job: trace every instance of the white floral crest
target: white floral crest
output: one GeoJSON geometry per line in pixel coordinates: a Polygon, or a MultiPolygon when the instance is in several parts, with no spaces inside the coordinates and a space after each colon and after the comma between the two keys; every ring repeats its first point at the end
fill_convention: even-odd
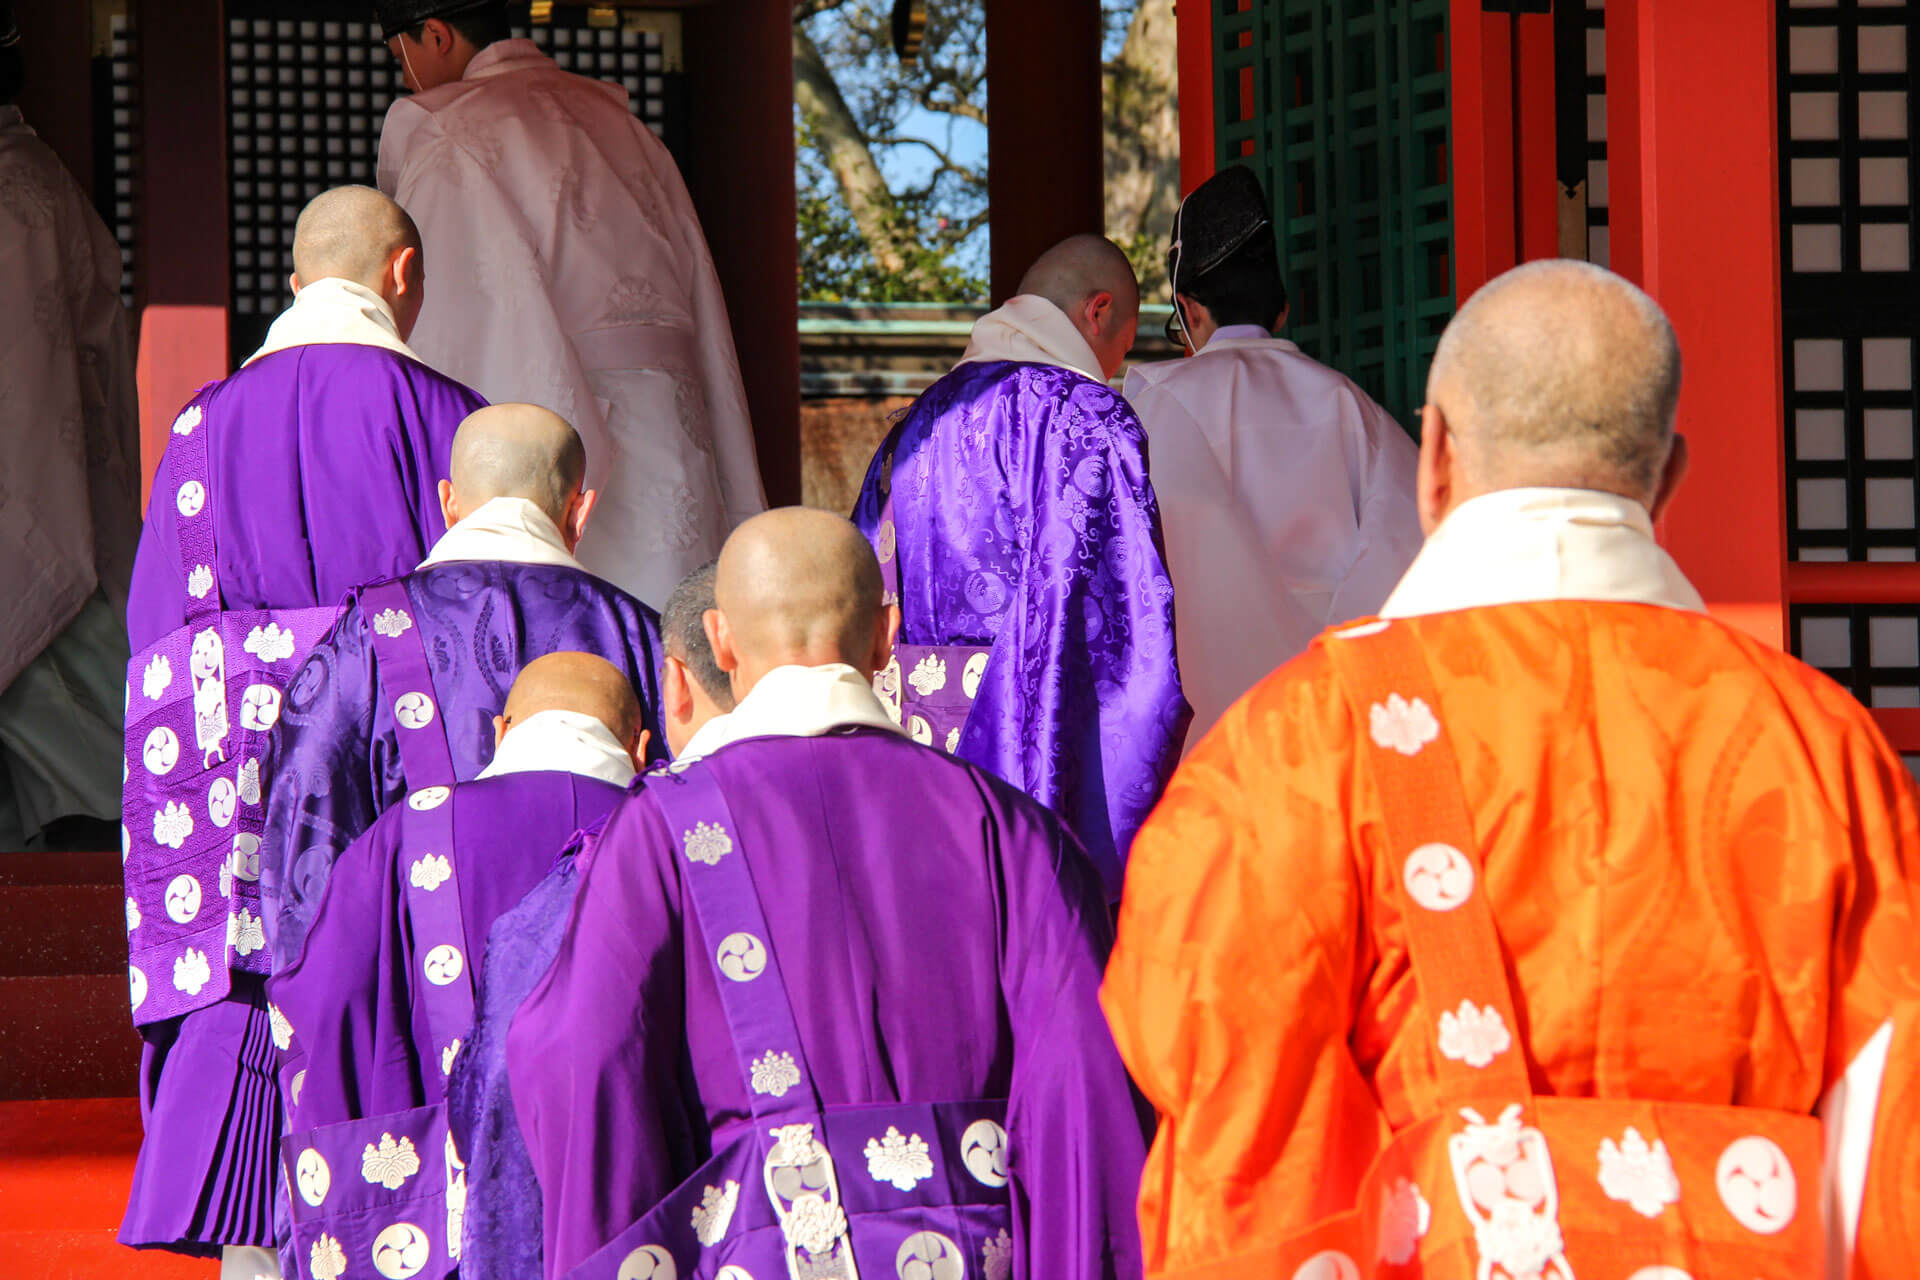
{"type": "Polygon", "coordinates": [[[1462,1208],[1471,1223],[1482,1269],[1491,1264],[1516,1277],[1544,1275],[1550,1263],[1566,1274],[1563,1237],[1558,1221],[1558,1193],[1546,1140],[1537,1128],[1523,1124],[1520,1104],[1506,1106],[1496,1121],[1488,1124],[1472,1107],[1460,1111],[1467,1125],[1448,1140],[1448,1152],[1462,1208]],[[1492,1203],[1484,1203],[1471,1171],[1482,1163],[1495,1171],[1492,1203]],[[1524,1169],[1528,1172],[1521,1183],[1538,1189],[1525,1196],[1514,1193],[1514,1175],[1524,1169]]]}
{"type": "MultiPolygon", "coordinates": [[[[228,918],[227,939],[228,945],[242,958],[264,948],[266,944],[262,922],[243,906],[237,913],[230,913],[228,918]]],[[[230,870],[223,866],[223,874],[230,870]]]]}
{"type": "Polygon", "coordinates": [[[171,685],[172,673],[170,661],[164,654],[155,654],[144,669],[142,687],[144,695],[150,700],[157,701],[171,685]]]}
{"type": "Polygon", "coordinates": [[[201,423],[203,414],[199,404],[189,404],[175,419],[171,429],[175,435],[188,436],[201,423]]]}
{"type": "Polygon", "coordinates": [[[1667,1206],[1678,1201],[1682,1190],[1665,1141],[1657,1139],[1650,1144],[1636,1128],[1628,1125],[1619,1143],[1611,1138],[1602,1139],[1598,1153],[1600,1186],[1610,1199],[1625,1203],[1648,1219],[1659,1216],[1667,1206]]]}
{"type": "Polygon", "coordinates": [[[173,967],[173,982],[175,987],[189,995],[197,995],[211,978],[211,969],[207,956],[203,951],[189,947],[175,961],[173,967]]]}
{"type": "Polygon", "coordinates": [[[1379,1232],[1379,1254],[1389,1265],[1400,1266],[1411,1260],[1421,1238],[1425,1236],[1431,1224],[1431,1207],[1414,1182],[1403,1177],[1394,1179],[1390,1187],[1383,1190],[1379,1232]]]}
{"type": "Polygon", "coordinates": [[[751,1063],[750,1085],[755,1093],[781,1097],[802,1080],[792,1053],[770,1051],[751,1063]]]}
{"type": "Polygon", "coordinates": [[[869,1139],[864,1149],[870,1174],[876,1182],[890,1183],[899,1191],[910,1192],[918,1182],[932,1177],[933,1169],[928,1144],[916,1133],[904,1137],[896,1127],[890,1126],[881,1139],[869,1139]]]}
{"type": "Polygon", "coordinates": [[[1436,717],[1425,701],[1417,697],[1409,701],[1396,692],[1389,695],[1385,703],[1374,703],[1369,710],[1369,733],[1376,745],[1410,757],[1416,755],[1439,736],[1440,728],[1436,717]]]}
{"type": "Polygon", "coordinates": [[[366,1144],[362,1157],[361,1174],[366,1183],[380,1185],[389,1190],[398,1190],[407,1179],[419,1172],[421,1162],[410,1137],[402,1136],[396,1141],[391,1133],[383,1133],[378,1147],[371,1143],[366,1144]]]}
{"type": "Polygon", "coordinates": [[[1491,1006],[1477,1007],[1469,1000],[1463,1000],[1457,1011],[1443,1011],[1439,1019],[1439,1047],[1445,1057],[1454,1061],[1462,1061],[1473,1068],[1483,1068],[1512,1046],[1512,1037],[1498,1010],[1491,1006]]]}
{"type": "Polygon", "coordinates": [[[781,1221],[782,1231],[788,1243],[813,1255],[821,1255],[833,1252],[838,1241],[847,1233],[847,1223],[845,1213],[838,1204],[831,1203],[816,1195],[802,1194],[781,1221]]]}
{"type": "Polygon", "coordinates": [[[196,599],[204,599],[211,591],[213,584],[213,578],[210,566],[204,565],[197,565],[189,572],[187,585],[188,593],[196,599]]]}
{"type": "Polygon", "coordinates": [[[691,1224],[702,1247],[711,1247],[725,1236],[737,1205],[741,1185],[737,1181],[726,1180],[723,1187],[704,1186],[701,1205],[692,1210],[691,1224]]]}
{"type": "Polygon", "coordinates": [[[242,762],[237,773],[237,786],[240,799],[250,805],[258,806],[261,802],[262,794],[260,782],[260,765],[258,759],[247,759],[242,762]]]}
{"type": "Polygon", "coordinates": [[[218,874],[218,882],[220,895],[224,898],[231,897],[234,881],[234,875],[231,860],[222,860],[218,874]]]}
{"type": "Polygon", "coordinates": [[[921,658],[907,678],[909,683],[923,698],[944,687],[947,682],[946,662],[937,655],[929,654],[921,658]]]}
{"type": "Polygon", "coordinates": [[[268,1008],[272,1041],[279,1050],[286,1051],[290,1049],[293,1035],[293,1029],[289,1020],[276,1004],[269,1002],[268,1008]]]}
{"type": "Polygon", "coordinates": [[[961,730],[958,726],[950,730],[945,741],[945,749],[948,754],[952,754],[956,751],[961,735],[961,730]]]}
{"type": "Polygon", "coordinates": [[[428,892],[433,891],[452,876],[452,869],[448,858],[441,854],[430,854],[413,862],[409,874],[410,883],[428,892]]]}
{"type": "Polygon", "coordinates": [[[191,813],[185,805],[169,800],[163,809],[155,812],[153,820],[153,835],[155,842],[176,850],[181,847],[195,829],[191,813]]]}
{"type": "Polygon", "coordinates": [[[776,1127],[770,1130],[774,1145],[767,1158],[768,1164],[777,1167],[804,1167],[824,1157],[825,1153],[814,1140],[814,1126],[810,1123],[796,1123],[776,1127]]]}
{"type": "Polygon", "coordinates": [[[443,1075],[449,1075],[453,1064],[463,1043],[463,1039],[457,1037],[442,1050],[441,1059],[441,1064],[443,1075]]]}
{"type": "Polygon", "coordinates": [[[347,1262],[344,1250],[339,1240],[332,1236],[323,1233],[313,1244],[309,1258],[309,1269],[315,1280],[337,1280],[346,1270],[347,1262]]]}
{"type": "Polygon", "coordinates": [[[295,639],[291,629],[281,629],[277,623],[271,622],[264,626],[253,627],[243,645],[244,650],[257,656],[263,662],[269,664],[289,658],[293,655],[295,648],[295,639]]]}
{"type": "Polygon", "coordinates": [[[404,611],[388,608],[376,614],[372,622],[373,629],[377,634],[391,638],[397,638],[413,626],[410,615],[404,611]]]}
{"type": "Polygon", "coordinates": [[[981,1269],[984,1280],[1010,1280],[1013,1268],[1013,1245],[1008,1229],[1002,1228],[996,1237],[987,1239],[983,1244],[981,1269]]]}
{"type": "Polygon", "coordinates": [[[129,895],[125,901],[125,912],[127,929],[130,934],[140,926],[142,919],[142,914],[136,900],[129,895]]]}
{"type": "Polygon", "coordinates": [[[734,845],[729,834],[720,823],[696,822],[695,828],[683,832],[683,846],[690,861],[711,866],[717,865],[724,856],[733,851],[734,845]]]}

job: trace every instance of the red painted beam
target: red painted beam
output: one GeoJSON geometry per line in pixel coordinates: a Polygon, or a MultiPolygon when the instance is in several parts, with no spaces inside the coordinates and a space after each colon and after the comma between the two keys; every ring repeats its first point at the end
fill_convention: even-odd
{"type": "Polygon", "coordinates": [[[1515,212],[1520,225],[1516,243],[1521,262],[1560,256],[1553,17],[1549,14],[1524,14],[1514,19],[1517,29],[1511,65],[1518,78],[1513,90],[1519,109],[1515,124],[1515,212]]]}
{"type": "Polygon", "coordinates": [[[1188,0],[1176,5],[1177,64],[1180,142],[1180,185],[1183,194],[1191,191],[1213,174],[1216,168],[1213,26],[1212,0],[1188,0]]]}
{"type": "MultiPolygon", "coordinates": [[[[1482,283],[1515,265],[1514,136],[1512,105],[1510,24],[1508,16],[1482,13],[1480,0],[1451,0],[1448,61],[1451,78],[1455,302],[1464,302],[1482,283]]],[[[1552,115],[1550,109],[1543,125],[1551,141],[1552,115]]]]}
{"type": "Polygon", "coordinates": [[[1920,564],[1892,562],[1795,562],[1788,565],[1786,571],[1787,596],[1793,604],[1910,604],[1920,601],[1920,564]]]}
{"type": "Polygon", "coordinates": [[[1642,188],[1639,144],[1641,117],[1638,11],[1634,3],[1616,3],[1607,10],[1604,30],[1606,77],[1607,182],[1610,202],[1608,231],[1609,265],[1612,270],[1638,283],[1643,280],[1641,209],[1642,188]]]}
{"type": "Polygon", "coordinates": [[[1920,709],[1874,709],[1871,714],[1892,748],[1903,753],[1920,753],[1920,709]]]}

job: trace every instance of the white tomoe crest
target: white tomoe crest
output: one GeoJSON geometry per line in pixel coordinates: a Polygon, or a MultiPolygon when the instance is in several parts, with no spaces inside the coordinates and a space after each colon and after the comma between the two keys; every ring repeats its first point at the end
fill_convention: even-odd
{"type": "Polygon", "coordinates": [[[295,651],[296,643],[291,629],[282,629],[276,622],[270,622],[264,626],[254,626],[243,644],[243,649],[259,658],[264,663],[271,664],[291,657],[295,651]]]}
{"type": "Polygon", "coordinates": [[[1693,1280],[1693,1276],[1682,1268],[1664,1265],[1655,1265],[1637,1269],[1627,1280],[1693,1280]]]}
{"type": "Polygon", "coordinates": [[[393,713],[396,721],[402,728],[417,730],[432,722],[435,712],[434,703],[429,695],[418,691],[412,691],[403,694],[394,702],[393,713]]]}
{"type": "Polygon", "coordinates": [[[893,521],[883,521],[879,528],[876,540],[876,558],[882,563],[892,560],[897,547],[897,532],[893,521]]]}
{"type": "Polygon", "coordinates": [[[923,717],[917,714],[911,716],[909,722],[909,734],[914,741],[923,745],[931,745],[933,740],[933,731],[929,722],[923,717]]]}
{"type": "Polygon", "coordinates": [[[164,726],[159,726],[150,731],[145,740],[142,751],[143,763],[149,773],[159,776],[167,774],[176,766],[180,752],[180,742],[173,730],[164,726]]]}
{"type": "Polygon", "coordinates": [[[988,663],[988,653],[980,652],[972,655],[967,661],[963,670],[962,685],[964,691],[969,698],[975,698],[988,663]]]}
{"type": "Polygon", "coordinates": [[[282,698],[279,690],[270,684],[256,683],[248,686],[243,693],[241,703],[241,724],[244,729],[260,732],[270,730],[279,718],[282,698]]]}
{"type": "Polygon", "coordinates": [[[962,1159],[970,1174],[982,1184],[991,1187],[1004,1187],[1009,1179],[1008,1136],[1004,1128],[993,1120],[983,1118],[970,1124],[962,1136],[962,1159]]]}
{"type": "Polygon", "coordinates": [[[1602,1190],[1610,1199],[1626,1203],[1637,1212],[1648,1218],[1656,1217],[1680,1198],[1681,1187],[1666,1144],[1657,1138],[1651,1145],[1635,1127],[1628,1126],[1619,1142],[1609,1137],[1602,1140],[1598,1150],[1599,1180],[1602,1190]]]}
{"type": "Polygon", "coordinates": [[[450,1075],[452,1066],[463,1044],[463,1038],[457,1037],[442,1050],[441,1057],[441,1066],[443,1075],[450,1075]]]}
{"type": "Polygon", "coordinates": [[[1392,1266],[1403,1265],[1412,1259],[1420,1239],[1426,1235],[1431,1223],[1431,1207],[1416,1184],[1401,1176],[1383,1190],[1377,1247],[1379,1257],[1392,1266]]]}
{"type": "Polygon", "coordinates": [[[207,565],[196,565],[188,575],[187,588],[190,595],[197,599],[203,599],[212,591],[213,579],[211,567],[207,565]]]}
{"type": "Polygon", "coordinates": [[[1394,692],[1384,702],[1372,704],[1369,711],[1370,736],[1376,745],[1410,757],[1416,755],[1439,736],[1440,726],[1434,713],[1424,700],[1417,697],[1409,700],[1394,692]]]}
{"type": "Polygon", "coordinates": [[[431,1242],[427,1232],[413,1223],[401,1222],[388,1226],[375,1239],[371,1252],[375,1270],[387,1280],[408,1280],[424,1269],[431,1256],[431,1242]]]}
{"type": "Polygon", "coordinates": [[[408,803],[410,808],[416,811],[428,811],[439,807],[450,795],[450,788],[443,786],[430,786],[408,794],[408,803]]]}
{"type": "Polygon", "coordinates": [[[447,1230],[446,1244],[449,1256],[457,1260],[461,1253],[467,1190],[464,1162],[460,1159],[453,1135],[449,1131],[445,1143],[447,1230]]]}
{"type": "Polygon", "coordinates": [[[176,496],[176,507],[182,517],[191,518],[197,516],[204,507],[207,495],[205,487],[198,480],[189,480],[178,488],[176,496]]]}
{"type": "Polygon", "coordinates": [[[320,1206],[330,1190],[331,1180],[330,1168],[322,1155],[314,1147],[307,1147],[297,1158],[295,1169],[295,1183],[303,1199],[311,1206],[320,1206]]]}
{"type": "Polygon", "coordinates": [[[184,436],[190,435],[202,420],[202,408],[197,404],[189,404],[175,419],[172,426],[173,433],[184,436]]]}
{"type": "Polygon", "coordinates": [[[202,889],[197,879],[192,875],[183,873],[174,877],[169,883],[164,896],[165,905],[168,916],[176,923],[186,924],[197,918],[202,902],[202,889]]]}
{"type": "Polygon", "coordinates": [[[430,854],[412,862],[408,876],[411,884],[428,892],[435,890],[452,876],[450,861],[445,854],[430,854]]]}
{"type": "Polygon", "coordinates": [[[255,806],[261,804],[262,794],[260,779],[260,765],[258,759],[247,759],[242,762],[237,771],[237,791],[240,799],[248,805],[255,806]]]}
{"type": "Polygon", "coordinates": [[[750,1063],[750,1085],[755,1093],[780,1097],[801,1082],[801,1074],[792,1053],[770,1051],[750,1063]]]}
{"type": "Polygon", "coordinates": [[[260,873],[259,856],[259,837],[251,833],[242,832],[235,835],[232,849],[228,856],[232,871],[236,878],[250,882],[257,881],[260,873]]]}
{"type": "Polygon", "coordinates": [[[1407,856],[1403,869],[1403,883],[1410,898],[1423,909],[1438,912],[1450,911],[1465,902],[1472,894],[1476,878],[1473,862],[1463,853],[1451,845],[1436,842],[1420,846],[1407,856]]]}
{"type": "Polygon", "coordinates": [[[458,948],[444,942],[427,951],[422,964],[423,975],[434,985],[446,986],[458,979],[464,968],[464,958],[458,948]]]}
{"type": "Polygon", "coordinates": [[[158,701],[172,683],[172,670],[170,660],[163,654],[155,654],[143,670],[142,689],[144,696],[153,701],[158,701]]]}
{"type": "Polygon", "coordinates": [[[375,615],[372,622],[373,629],[377,634],[391,638],[396,638],[412,627],[410,615],[404,611],[388,608],[375,615]]]}
{"type": "Polygon", "coordinates": [[[716,962],[723,975],[735,982],[750,982],[766,970],[768,960],[766,948],[759,938],[747,932],[735,932],[724,937],[716,953],[716,962]]]}
{"type": "Polygon", "coordinates": [[[309,1270],[315,1280],[336,1280],[345,1273],[347,1264],[344,1250],[339,1240],[323,1232],[312,1245],[309,1256],[309,1270]]]}
{"type": "Polygon", "coordinates": [[[127,929],[130,934],[140,926],[142,919],[142,914],[136,900],[129,895],[125,901],[125,912],[127,929]]]}
{"type": "Polygon", "coordinates": [[[290,1092],[294,1103],[298,1104],[302,1095],[307,1072],[304,1068],[295,1073],[292,1079],[290,1092]]]}
{"type": "Polygon", "coordinates": [[[919,1231],[907,1237],[896,1252],[896,1272],[900,1280],[965,1280],[964,1257],[958,1245],[946,1235],[932,1231],[919,1231]]]}
{"type": "Polygon", "coordinates": [[[897,654],[890,657],[887,665],[874,675],[872,682],[875,693],[894,722],[900,724],[902,717],[901,699],[902,693],[902,673],[897,654]]]}
{"type": "Polygon", "coordinates": [[[231,824],[237,811],[239,800],[238,789],[232,780],[220,776],[210,785],[207,796],[208,815],[217,828],[225,828],[231,824]]]}
{"type": "Polygon", "coordinates": [[[1469,1000],[1463,1000],[1457,1011],[1443,1011],[1439,1019],[1439,1047],[1444,1057],[1477,1068],[1485,1068],[1499,1055],[1511,1047],[1512,1037],[1498,1010],[1492,1006],[1478,1007],[1469,1000]]]}
{"type": "Polygon", "coordinates": [[[1011,1280],[1014,1258],[1013,1244],[1009,1232],[1003,1227],[997,1235],[984,1241],[982,1251],[981,1272],[984,1280],[1011,1280]]]}
{"type": "Polygon", "coordinates": [[[378,1145],[367,1143],[362,1154],[361,1174],[365,1182],[393,1190],[399,1189],[407,1179],[420,1172],[421,1162],[411,1138],[403,1135],[396,1141],[392,1133],[383,1133],[378,1145]]]}
{"type": "Polygon", "coordinates": [[[736,1210],[741,1186],[737,1181],[726,1180],[723,1187],[705,1186],[702,1193],[702,1203],[692,1210],[691,1224],[702,1247],[710,1247],[724,1238],[736,1210]]]}
{"type": "Polygon", "coordinates": [[[870,1175],[876,1182],[890,1183],[899,1191],[910,1192],[918,1182],[931,1177],[933,1172],[929,1145],[916,1133],[903,1136],[896,1127],[890,1126],[881,1138],[868,1140],[864,1149],[870,1175]]]}
{"type": "Polygon", "coordinates": [[[636,1248],[623,1259],[616,1274],[616,1280],[678,1280],[677,1267],[672,1256],[664,1247],[653,1243],[636,1248]]]}
{"type": "Polygon", "coordinates": [[[291,1023],[277,1005],[269,1002],[268,1006],[271,1037],[275,1046],[283,1051],[290,1049],[293,1033],[291,1023]]]}
{"type": "Polygon", "coordinates": [[[743,1267],[731,1264],[721,1268],[714,1280],[755,1280],[743,1267]]]}
{"type": "Polygon", "coordinates": [[[140,968],[129,965],[129,991],[131,1008],[137,1011],[144,1002],[148,986],[146,976],[140,968]]]}
{"type": "Polygon", "coordinates": [[[185,805],[169,800],[162,809],[156,811],[153,818],[153,837],[155,842],[177,850],[193,832],[194,824],[190,810],[185,805]]]}
{"type": "Polygon", "coordinates": [[[683,848],[690,861],[710,866],[717,865],[724,856],[733,851],[734,845],[729,834],[722,824],[699,821],[694,827],[683,832],[683,848]]]}
{"type": "Polygon", "coordinates": [[[173,981],[175,988],[191,995],[197,995],[211,978],[211,968],[206,954],[199,949],[188,947],[173,963],[173,981]]]}
{"type": "Polygon", "coordinates": [[[1797,1178],[1787,1155],[1777,1144],[1762,1135],[1750,1135],[1733,1141],[1722,1153],[1716,1165],[1716,1187],[1729,1213],[1748,1230],[1764,1235],[1776,1234],[1792,1222],[1797,1212],[1797,1178]]]}
{"type": "Polygon", "coordinates": [[[1361,1280],[1361,1274],[1357,1265],[1349,1255],[1337,1250],[1324,1250],[1310,1257],[1293,1272],[1291,1280],[1361,1280]]]}
{"type": "Polygon", "coordinates": [[[240,957],[245,957],[256,951],[264,949],[266,943],[262,921],[243,906],[237,913],[230,913],[228,919],[227,943],[240,957]]]}
{"type": "Polygon", "coordinates": [[[921,658],[907,678],[909,683],[923,698],[943,688],[947,682],[946,662],[937,655],[930,654],[921,658]]]}
{"type": "Polygon", "coordinates": [[[1549,1149],[1540,1129],[1522,1123],[1522,1107],[1513,1103],[1491,1124],[1470,1108],[1461,1110],[1466,1126],[1448,1139],[1447,1150],[1460,1205],[1471,1225],[1483,1275],[1495,1266],[1513,1278],[1523,1276],[1571,1280],[1572,1271],[1564,1255],[1564,1242],[1558,1222],[1559,1197],[1549,1149]]]}

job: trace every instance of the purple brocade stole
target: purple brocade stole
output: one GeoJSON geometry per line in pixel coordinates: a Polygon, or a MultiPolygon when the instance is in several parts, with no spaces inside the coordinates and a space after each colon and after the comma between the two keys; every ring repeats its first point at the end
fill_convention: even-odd
{"type": "MultiPolygon", "coordinates": [[[[904,726],[915,741],[954,754],[962,743],[965,725],[989,658],[990,645],[920,645],[897,643],[888,665],[873,677],[873,689],[895,722],[904,726]]],[[[883,466],[884,497],[876,539],[886,604],[902,604],[896,524],[892,486],[893,457],[889,455],[883,466]]]]}
{"type": "Polygon", "coordinates": [[[336,617],[334,607],[224,612],[216,576],[215,533],[217,504],[238,496],[216,494],[211,486],[204,412],[209,385],[175,419],[170,451],[177,488],[179,570],[186,587],[187,622],[132,657],[128,665],[122,831],[131,1003],[135,1025],[147,1025],[211,1006],[231,990],[230,970],[266,975],[270,966],[260,909],[259,848],[266,810],[260,759],[291,679],[336,617]]]}
{"type": "MultiPolygon", "coordinates": [[[[449,1134],[443,1100],[409,1110],[337,1123],[290,1134],[280,1143],[292,1223],[292,1255],[304,1275],[323,1280],[360,1272],[364,1260],[381,1276],[438,1278],[452,1273],[458,1261],[465,1202],[465,1169],[449,1134]]],[[[403,586],[394,580],[362,592],[379,662],[380,696],[392,698],[402,765],[410,789],[401,816],[400,848],[411,858],[406,870],[406,908],[420,980],[409,985],[421,1000],[436,1052],[421,1070],[444,1081],[474,1020],[475,985],[460,904],[452,797],[455,773],[442,719],[433,698],[427,655],[403,586]]],[[[297,1103],[306,1071],[306,1056],[296,1048],[298,1032],[270,1005],[274,1042],[282,1050],[281,1081],[285,1094],[297,1103]]]]}
{"type": "Polygon", "coordinates": [[[962,1276],[1007,1280],[1013,1260],[1005,1100],[826,1106],[816,1090],[795,1024],[786,984],[724,795],[709,768],[696,763],[683,773],[651,773],[646,783],[687,861],[685,873],[701,934],[713,948],[717,985],[753,1113],[752,1126],[721,1142],[711,1159],[658,1205],[568,1275],[570,1280],[851,1280],[901,1275],[962,1276]]]}

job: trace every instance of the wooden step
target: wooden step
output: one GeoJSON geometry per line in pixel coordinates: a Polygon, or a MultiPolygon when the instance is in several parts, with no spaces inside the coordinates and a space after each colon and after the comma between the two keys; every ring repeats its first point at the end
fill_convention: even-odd
{"type": "MultiPolygon", "coordinates": [[[[137,1093],[140,1043],[130,1019],[128,988],[123,962],[118,973],[53,976],[0,977],[0,1101],[42,1098],[54,1099],[132,1097],[137,1093]]],[[[0,1151],[10,1152],[3,1142],[0,1151]]]]}
{"type": "Polygon", "coordinates": [[[55,976],[77,974],[126,974],[126,929],[125,895],[118,885],[76,884],[42,884],[34,885],[0,885],[0,978],[55,976]]]}

